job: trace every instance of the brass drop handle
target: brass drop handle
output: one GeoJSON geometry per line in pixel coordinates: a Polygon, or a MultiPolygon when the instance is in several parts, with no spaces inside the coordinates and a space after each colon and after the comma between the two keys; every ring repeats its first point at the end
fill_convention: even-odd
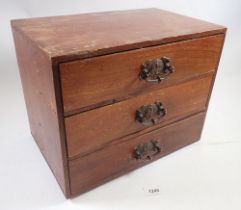
{"type": "Polygon", "coordinates": [[[157,59],[149,60],[142,64],[141,67],[140,75],[139,76],[140,80],[146,80],[147,82],[154,83],[160,83],[161,81],[166,79],[168,75],[174,72],[174,67],[171,63],[171,62],[170,58],[165,57],[161,57],[163,58],[157,59]]]}
{"type": "Polygon", "coordinates": [[[151,140],[151,141],[144,143],[138,144],[134,151],[134,158],[138,160],[150,160],[156,155],[161,152],[161,148],[157,140],[151,140]]]}
{"type": "Polygon", "coordinates": [[[144,125],[153,125],[157,123],[167,114],[167,110],[163,105],[161,102],[155,102],[154,104],[144,105],[140,107],[140,108],[136,110],[136,121],[144,125]]]}

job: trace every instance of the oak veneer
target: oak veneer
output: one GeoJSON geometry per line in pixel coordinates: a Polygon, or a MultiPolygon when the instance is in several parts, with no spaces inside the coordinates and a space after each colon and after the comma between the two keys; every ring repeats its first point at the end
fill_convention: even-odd
{"type": "Polygon", "coordinates": [[[89,190],[128,171],[144,165],[199,139],[204,121],[222,50],[226,31],[225,27],[158,9],[144,9],[138,10],[108,12],[15,20],[11,22],[17,57],[31,131],[34,138],[66,197],[72,197],[89,190]],[[167,111],[159,104],[155,104],[156,101],[162,101],[167,111]],[[154,123],[147,126],[139,124],[147,121],[154,123]],[[141,106],[145,107],[137,113],[136,109],[141,106]]]}

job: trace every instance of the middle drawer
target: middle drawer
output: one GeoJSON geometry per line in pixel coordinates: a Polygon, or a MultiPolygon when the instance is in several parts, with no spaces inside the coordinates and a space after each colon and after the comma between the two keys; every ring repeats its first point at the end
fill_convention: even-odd
{"type": "Polygon", "coordinates": [[[155,125],[153,128],[159,127],[167,123],[181,119],[186,116],[205,110],[209,91],[211,87],[212,79],[212,75],[209,74],[208,76],[181,84],[169,87],[133,98],[121,102],[106,106],[65,118],[66,133],[67,139],[68,154],[70,158],[79,155],[84,155],[92,151],[102,148],[111,141],[136,132],[140,131],[149,127],[155,125]]]}

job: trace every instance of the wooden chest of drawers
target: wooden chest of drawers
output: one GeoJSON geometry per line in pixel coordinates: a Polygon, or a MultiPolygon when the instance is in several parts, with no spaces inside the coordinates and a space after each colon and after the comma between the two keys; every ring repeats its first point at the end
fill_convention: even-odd
{"type": "Polygon", "coordinates": [[[68,197],[72,197],[89,190],[111,179],[150,162],[193,142],[197,141],[200,137],[224,41],[226,31],[225,27],[156,9],[122,11],[17,20],[11,21],[22,83],[29,119],[32,134],[64,193],[68,197]]]}

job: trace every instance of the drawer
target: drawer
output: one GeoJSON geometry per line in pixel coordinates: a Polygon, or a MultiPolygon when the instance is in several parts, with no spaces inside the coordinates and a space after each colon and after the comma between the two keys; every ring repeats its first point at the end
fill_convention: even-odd
{"type": "Polygon", "coordinates": [[[145,94],[120,102],[85,112],[69,117],[65,118],[68,154],[70,158],[72,158],[78,155],[84,155],[94,150],[102,148],[111,141],[148,128],[153,128],[162,126],[166,123],[178,120],[186,116],[205,110],[213,75],[209,74],[208,76],[177,85],[168,87],[145,94]],[[160,102],[162,104],[161,108],[156,102],[160,102]],[[140,118],[140,114],[142,114],[142,118],[140,118]]]}
{"type": "MultiPolygon", "coordinates": [[[[70,62],[60,64],[60,77],[62,89],[63,104],[65,116],[75,113],[115,102],[152,90],[179,83],[193,78],[209,71],[216,69],[224,37],[222,34],[214,36],[173,43],[164,45],[146,48],[97,57],[70,62]],[[171,58],[171,64],[175,70],[172,74],[167,68],[166,75],[161,75],[161,83],[154,82],[149,77],[145,79],[140,79],[141,66],[149,60],[155,63],[155,59],[159,59],[164,57],[171,58]]],[[[159,63],[159,65],[153,65],[160,68],[164,66],[159,63]]]]}
{"type": "Polygon", "coordinates": [[[124,140],[124,141],[114,143],[105,148],[78,159],[70,161],[69,162],[70,181],[71,193],[73,195],[83,192],[99,185],[131,170],[144,165],[195,141],[199,139],[205,115],[204,112],[159,129],[143,135],[124,140]]]}

